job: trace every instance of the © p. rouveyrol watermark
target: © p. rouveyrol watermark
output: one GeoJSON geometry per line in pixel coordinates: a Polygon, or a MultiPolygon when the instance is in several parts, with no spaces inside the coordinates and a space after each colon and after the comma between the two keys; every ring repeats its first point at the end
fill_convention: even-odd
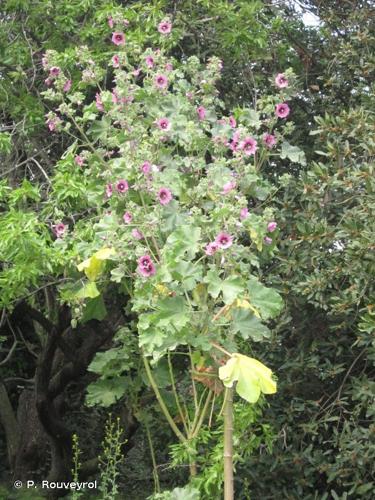
{"type": "Polygon", "coordinates": [[[28,480],[23,482],[19,480],[14,480],[14,488],[19,489],[23,488],[23,487],[27,489],[32,488],[37,488],[55,490],[68,490],[66,489],[81,491],[79,490],[92,489],[97,489],[97,480],[89,482],[76,482],[72,481],[60,482],[56,482],[44,480],[38,483],[32,480],[28,480]]]}

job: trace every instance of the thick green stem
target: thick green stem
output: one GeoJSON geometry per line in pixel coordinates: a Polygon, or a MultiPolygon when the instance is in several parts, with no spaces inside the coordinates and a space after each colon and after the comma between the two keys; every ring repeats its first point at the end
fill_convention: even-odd
{"type": "Polygon", "coordinates": [[[226,401],[224,411],[224,452],[223,456],[224,460],[224,500],[234,500],[233,468],[233,388],[226,389],[226,401]]]}
{"type": "Polygon", "coordinates": [[[178,428],[169,412],[169,411],[161,395],[154,378],[152,374],[150,366],[148,361],[145,356],[142,356],[147,375],[161,409],[169,424],[172,429],[180,441],[184,443],[188,440],[186,438],[178,428]]]}

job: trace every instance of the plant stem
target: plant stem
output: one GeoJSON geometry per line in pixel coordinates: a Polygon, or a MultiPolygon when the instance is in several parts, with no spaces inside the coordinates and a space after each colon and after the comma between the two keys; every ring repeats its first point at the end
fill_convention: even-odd
{"type": "Polygon", "coordinates": [[[143,354],[143,360],[147,375],[161,409],[170,426],[180,441],[184,444],[187,440],[186,437],[181,433],[170,414],[168,409],[161,395],[154,378],[153,377],[149,363],[145,356],[143,354]]]}
{"type": "Polygon", "coordinates": [[[151,457],[153,466],[154,491],[154,493],[160,493],[160,485],[158,476],[157,467],[154,450],[150,431],[147,422],[145,422],[145,424],[146,432],[149,444],[150,452],[151,457]]]}
{"type": "Polygon", "coordinates": [[[173,367],[171,362],[170,351],[168,351],[167,355],[169,371],[172,387],[172,389],[176,403],[177,408],[182,422],[185,430],[186,434],[188,434],[188,430],[187,423],[182,410],[178,396],[176,388],[174,376],[173,371],[173,367]]]}
{"type": "Polygon", "coordinates": [[[226,401],[224,411],[224,452],[223,456],[224,460],[224,500],[234,500],[233,470],[233,388],[226,388],[226,401]]]}

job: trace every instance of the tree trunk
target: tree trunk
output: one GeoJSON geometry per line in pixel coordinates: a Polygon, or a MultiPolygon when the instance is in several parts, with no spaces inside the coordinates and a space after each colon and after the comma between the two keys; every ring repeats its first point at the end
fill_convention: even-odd
{"type": "Polygon", "coordinates": [[[9,464],[11,469],[13,469],[19,442],[19,429],[14,411],[13,410],[7,391],[3,383],[0,380],[0,421],[4,429],[6,438],[7,450],[9,464]]]}
{"type": "Polygon", "coordinates": [[[234,500],[233,468],[233,388],[228,388],[226,391],[226,399],[224,411],[224,486],[224,500],[234,500]]]}

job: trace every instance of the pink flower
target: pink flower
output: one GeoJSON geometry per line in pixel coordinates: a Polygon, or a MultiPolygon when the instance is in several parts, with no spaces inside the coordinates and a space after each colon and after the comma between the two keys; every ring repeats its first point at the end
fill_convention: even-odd
{"type": "Polygon", "coordinates": [[[283,73],[280,73],[276,75],[275,80],[275,85],[279,88],[284,88],[288,87],[288,80],[283,73]]]}
{"type": "Polygon", "coordinates": [[[157,120],[156,123],[159,128],[160,129],[164,131],[169,131],[171,127],[171,125],[168,119],[166,118],[161,118],[157,120]]]}
{"type": "Polygon", "coordinates": [[[230,116],[229,119],[229,126],[230,124],[231,128],[235,128],[237,124],[236,121],[236,119],[232,116],[230,116]]]}
{"type": "Polygon", "coordinates": [[[168,72],[173,70],[173,66],[172,63],[166,63],[165,68],[166,72],[167,70],[168,72]]]}
{"type": "Polygon", "coordinates": [[[238,146],[240,134],[238,131],[233,134],[232,141],[229,143],[228,144],[230,149],[234,152],[238,151],[238,146]]]}
{"type": "Polygon", "coordinates": [[[219,248],[218,244],[215,242],[211,242],[206,245],[205,250],[206,255],[212,256],[219,248]]]}
{"type": "Polygon", "coordinates": [[[112,196],[113,192],[112,184],[108,183],[110,184],[107,184],[106,189],[106,197],[109,198],[112,196]]]}
{"type": "Polygon", "coordinates": [[[135,238],[137,240],[142,240],[144,237],[143,233],[137,229],[135,229],[137,228],[133,229],[131,233],[134,239],[135,238]]]}
{"type": "Polygon", "coordinates": [[[104,112],[104,108],[103,103],[101,99],[101,97],[99,93],[96,93],[95,101],[97,109],[101,112],[104,112]]]}
{"type": "Polygon", "coordinates": [[[126,224],[129,224],[132,220],[132,214],[130,212],[126,211],[123,216],[123,219],[126,224]]]}
{"type": "Polygon", "coordinates": [[[225,184],[224,184],[222,193],[224,194],[228,194],[231,191],[236,187],[236,182],[234,181],[230,181],[225,184]]]}
{"type": "Polygon", "coordinates": [[[267,226],[267,231],[269,232],[273,232],[275,231],[277,227],[277,223],[273,221],[271,222],[269,222],[267,226]]]}
{"type": "Polygon", "coordinates": [[[266,245],[271,245],[273,241],[272,238],[268,237],[265,237],[264,240],[263,240],[266,245]]]}
{"type": "Polygon", "coordinates": [[[161,74],[159,74],[155,76],[154,81],[155,85],[160,89],[164,89],[168,87],[168,80],[166,76],[161,74]]]}
{"type": "Polygon", "coordinates": [[[116,184],[116,190],[120,193],[122,194],[126,192],[129,188],[128,184],[126,180],[120,179],[116,184]]]}
{"type": "Polygon", "coordinates": [[[154,64],[154,58],[151,56],[147,56],[145,59],[146,66],[149,68],[153,68],[154,64]]]}
{"type": "Polygon", "coordinates": [[[172,28],[172,24],[168,21],[167,20],[163,20],[163,21],[159,23],[158,28],[159,33],[164,34],[162,35],[167,35],[171,32],[172,28]]]}
{"type": "Polygon", "coordinates": [[[217,244],[219,248],[223,249],[227,249],[228,248],[232,245],[233,241],[233,240],[232,236],[227,233],[223,232],[220,232],[215,239],[215,243],[217,244]]]}
{"type": "Polygon", "coordinates": [[[110,17],[109,15],[108,20],[108,24],[111,29],[112,29],[114,25],[114,21],[111,15],[110,17]]]}
{"type": "Polygon", "coordinates": [[[276,113],[276,116],[280,118],[285,118],[289,115],[290,111],[288,104],[284,103],[279,103],[281,104],[277,104],[275,109],[276,113]]]}
{"type": "Polygon", "coordinates": [[[69,78],[64,84],[63,89],[64,92],[69,92],[71,88],[72,84],[72,82],[69,78]]]}
{"type": "Polygon", "coordinates": [[[141,275],[145,277],[149,277],[155,274],[156,270],[151,258],[149,255],[144,255],[138,259],[138,271],[141,275]]]}
{"type": "Polygon", "coordinates": [[[199,106],[197,109],[197,113],[199,118],[199,120],[204,120],[206,116],[206,110],[203,106],[199,106]]]}
{"type": "Polygon", "coordinates": [[[266,147],[270,149],[274,147],[276,143],[276,138],[274,135],[267,133],[266,132],[263,136],[263,142],[266,147]]]}
{"type": "Polygon", "coordinates": [[[50,77],[56,77],[60,74],[60,70],[61,71],[59,67],[55,66],[54,66],[50,68],[50,72],[49,73],[50,77]]]}
{"type": "Polygon", "coordinates": [[[257,149],[257,142],[254,138],[250,137],[246,137],[241,143],[239,147],[240,147],[247,156],[255,154],[255,153],[257,149]]]}
{"type": "Polygon", "coordinates": [[[67,226],[64,224],[60,222],[52,226],[53,228],[53,230],[57,238],[61,238],[65,233],[67,229],[67,226]]]}
{"type": "Polygon", "coordinates": [[[112,58],[112,64],[114,68],[119,68],[120,66],[120,60],[119,55],[114,55],[112,58]]]}
{"type": "Polygon", "coordinates": [[[126,44],[125,43],[125,36],[123,32],[113,32],[112,37],[112,41],[114,44],[118,46],[126,44]]]}
{"type": "Polygon", "coordinates": [[[132,73],[134,75],[132,76],[138,77],[141,72],[142,71],[138,68],[137,68],[135,69],[134,69],[132,73]]]}
{"type": "Polygon", "coordinates": [[[170,190],[166,188],[161,188],[158,193],[158,197],[159,201],[162,205],[166,205],[169,204],[173,197],[172,198],[172,194],[170,190]]]}
{"type": "Polygon", "coordinates": [[[249,214],[249,211],[247,207],[245,207],[241,209],[240,214],[240,219],[243,220],[247,218],[249,214]]]}
{"type": "Polygon", "coordinates": [[[149,161],[145,161],[142,165],[141,167],[142,171],[145,175],[149,174],[151,171],[151,163],[149,161]]]}
{"type": "Polygon", "coordinates": [[[51,132],[55,131],[58,125],[59,125],[63,122],[62,121],[59,117],[55,116],[56,117],[50,118],[46,121],[48,127],[51,132]]]}
{"type": "Polygon", "coordinates": [[[84,163],[84,159],[79,155],[78,155],[76,156],[75,156],[74,160],[77,165],[81,167],[82,167],[84,163]]]}
{"type": "Polygon", "coordinates": [[[48,77],[48,78],[45,79],[44,82],[47,86],[51,86],[52,82],[53,84],[53,79],[52,79],[48,77]]]}

